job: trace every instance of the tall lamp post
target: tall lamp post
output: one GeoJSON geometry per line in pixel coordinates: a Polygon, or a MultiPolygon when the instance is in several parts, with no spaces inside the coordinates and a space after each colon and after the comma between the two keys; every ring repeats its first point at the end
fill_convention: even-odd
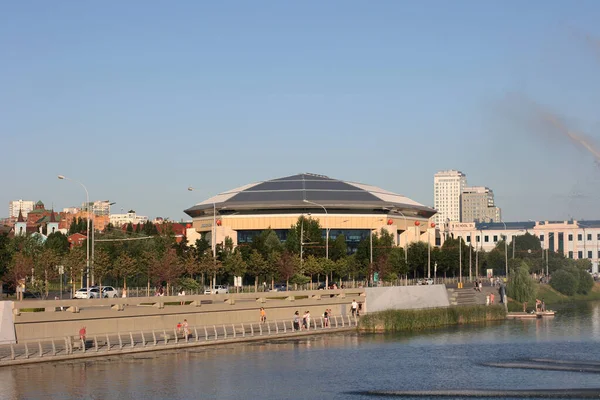
{"type": "MultiPolygon", "coordinates": [[[[214,274],[211,287],[214,289],[216,282],[216,204],[217,203],[213,202],[213,222],[211,230],[211,248],[213,256],[213,264],[214,274]]],[[[195,190],[195,188],[189,185],[188,190],[190,192],[195,190]]]]}
{"type": "Polygon", "coordinates": [[[507,232],[507,228],[505,222],[501,221],[504,226],[505,236],[504,234],[505,248],[505,269],[506,279],[508,279],[508,250],[507,239],[508,241],[507,232]]]}
{"type": "Polygon", "coordinates": [[[58,179],[63,180],[68,180],[77,183],[82,186],[85,191],[86,195],[87,222],[86,233],[86,288],[89,288],[90,284],[90,238],[89,234],[90,226],[89,200],[89,194],[87,189],[85,185],[78,181],[69,178],[62,175],[58,175],[58,179]]]}
{"type": "Polygon", "coordinates": [[[322,205],[315,202],[304,199],[303,202],[317,206],[323,208],[324,211],[326,215],[326,222],[325,220],[326,228],[325,226],[326,234],[326,259],[330,258],[328,257],[329,251],[328,252],[329,246],[329,231],[328,214],[327,209],[322,205]]]}

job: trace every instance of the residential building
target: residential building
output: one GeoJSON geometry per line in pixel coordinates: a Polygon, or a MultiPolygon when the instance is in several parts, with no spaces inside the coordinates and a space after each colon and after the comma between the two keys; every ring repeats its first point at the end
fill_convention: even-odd
{"type": "Polygon", "coordinates": [[[35,205],[34,201],[23,200],[22,199],[9,202],[9,218],[18,218],[19,213],[20,211],[25,219],[29,212],[33,210],[35,205]]]}
{"type": "Polygon", "coordinates": [[[134,225],[141,223],[142,224],[148,221],[148,216],[141,216],[137,215],[135,211],[131,210],[130,212],[123,214],[110,214],[109,220],[111,224],[117,227],[127,224],[131,223],[134,225]]]}
{"type": "Polygon", "coordinates": [[[494,195],[492,190],[486,187],[480,186],[473,187],[465,187],[462,192],[461,197],[461,222],[501,222],[501,212],[500,208],[495,206],[494,199],[494,195]]]}
{"type": "Polygon", "coordinates": [[[434,207],[437,213],[434,217],[435,222],[437,226],[441,226],[449,221],[452,222],[459,222],[461,219],[461,194],[467,184],[466,175],[460,171],[454,170],[438,171],[434,176],[434,207]]]}
{"type": "Polygon", "coordinates": [[[107,200],[101,200],[99,201],[90,202],[89,204],[83,203],[81,209],[86,211],[89,208],[92,213],[99,216],[106,215],[110,215],[110,208],[111,204],[115,204],[107,200]]]}

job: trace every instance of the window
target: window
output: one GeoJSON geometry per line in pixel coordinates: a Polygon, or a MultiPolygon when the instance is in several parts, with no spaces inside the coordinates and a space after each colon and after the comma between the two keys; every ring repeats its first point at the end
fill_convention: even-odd
{"type": "Polygon", "coordinates": [[[583,239],[583,238],[582,234],[578,234],[577,239],[578,241],[582,241],[583,239]]]}
{"type": "Polygon", "coordinates": [[[568,254],[568,258],[572,259],[573,257],[573,251],[569,251],[568,254]]]}
{"type": "Polygon", "coordinates": [[[587,234],[587,240],[590,241],[592,240],[592,234],[587,234]]]}
{"type": "Polygon", "coordinates": [[[487,244],[489,241],[489,236],[487,235],[484,236],[484,240],[487,244]]]}
{"type": "Polygon", "coordinates": [[[570,234],[568,236],[568,241],[573,241],[573,236],[574,235],[570,234]]]}
{"type": "Polygon", "coordinates": [[[598,233],[597,236],[597,240],[600,240],[600,233],[598,233]]]}
{"type": "Polygon", "coordinates": [[[588,251],[587,257],[588,259],[592,259],[593,255],[592,257],[592,251],[588,251]]]}
{"type": "Polygon", "coordinates": [[[583,251],[578,251],[578,259],[582,259],[583,257],[583,251]]]}
{"type": "Polygon", "coordinates": [[[498,242],[498,236],[496,235],[494,235],[493,239],[494,243],[498,242]]]}
{"type": "Polygon", "coordinates": [[[544,240],[544,235],[543,234],[539,236],[539,240],[543,242],[544,240]]]}
{"type": "Polygon", "coordinates": [[[476,242],[480,242],[480,237],[478,234],[476,237],[476,242]]]}
{"type": "Polygon", "coordinates": [[[466,237],[466,242],[469,243],[471,242],[471,236],[469,235],[467,236],[466,237]]]}

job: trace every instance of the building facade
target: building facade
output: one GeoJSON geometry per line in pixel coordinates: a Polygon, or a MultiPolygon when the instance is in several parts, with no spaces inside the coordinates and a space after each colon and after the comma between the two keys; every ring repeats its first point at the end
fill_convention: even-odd
{"type": "Polygon", "coordinates": [[[17,219],[20,211],[25,219],[28,213],[33,210],[35,205],[34,201],[23,200],[22,199],[9,202],[9,218],[17,219]]]}
{"type": "Polygon", "coordinates": [[[117,227],[131,223],[131,224],[135,225],[139,223],[143,224],[148,221],[148,216],[141,216],[136,214],[134,211],[122,214],[112,214],[108,217],[111,224],[117,227]]]}
{"type": "Polygon", "coordinates": [[[251,184],[216,195],[184,211],[193,218],[193,228],[210,242],[212,246],[224,242],[226,237],[232,238],[234,245],[248,245],[252,239],[266,229],[273,229],[281,240],[285,242],[287,233],[301,216],[318,219],[322,230],[322,239],[329,238],[330,243],[340,235],[344,235],[349,251],[354,251],[360,242],[381,229],[387,230],[394,238],[395,244],[404,247],[409,243],[428,238],[434,243],[437,235],[428,231],[429,227],[435,231],[428,222],[429,218],[435,214],[434,210],[406,197],[369,185],[343,181],[316,174],[300,174],[251,184]]]}
{"type": "Polygon", "coordinates": [[[467,184],[466,175],[460,171],[454,170],[438,171],[434,176],[434,207],[437,213],[434,217],[435,224],[440,226],[448,221],[453,222],[459,222],[461,219],[461,195],[467,184]]]}
{"type": "Polygon", "coordinates": [[[493,191],[487,187],[479,186],[474,187],[465,187],[462,192],[461,197],[461,222],[501,222],[501,212],[500,208],[495,206],[493,191]]]}
{"type": "Polygon", "coordinates": [[[107,200],[103,200],[99,201],[90,202],[89,204],[83,203],[81,209],[86,211],[89,208],[92,213],[97,216],[110,215],[110,208],[113,203],[107,200]]]}
{"type": "MultiPolygon", "coordinates": [[[[448,223],[448,230],[444,233],[456,238],[461,237],[466,244],[471,244],[475,250],[483,250],[487,252],[493,250],[500,241],[507,237],[509,245],[517,241],[519,236],[529,233],[539,238],[542,249],[557,252],[570,259],[589,259],[592,263],[593,272],[598,272],[598,265],[600,258],[600,221],[581,221],[570,220],[566,221],[538,221],[495,223],[448,223]]],[[[509,257],[512,257],[513,248],[506,248],[509,257]]]]}

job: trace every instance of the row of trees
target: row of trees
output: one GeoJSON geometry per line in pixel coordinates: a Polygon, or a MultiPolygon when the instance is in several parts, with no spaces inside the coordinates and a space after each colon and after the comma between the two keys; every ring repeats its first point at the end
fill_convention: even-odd
{"type": "MultiPolygon", "coordinates": [[[[323,232],[318,220],[302,216],[289,230],[283,242],[272,229],[264,230],[252,238],[251,242],[234,247],[231,237],[217,245],[214,255],[208,242],[202,237],[191,246],[186,242],[177,243],[167,223],[160,231],[148,223],[126,229],[109,229],[97,235],[92,267],[95,282],[120,286],[176,286],[191,289],[203,287],[209,279],[214,283],[232,283],[235,276],[241,276],[258,288],[260,282],[295,284],[349,280],[372,280],[376,272],[380,279],[388,281],[409,277],[413,278],[436,274],[438,277],[483,276],[488,268],[496,275],[504,275],[506,259],[505,245],[502,241],[489,253],[474,248],[460,239],[447,238],[441,247],[428,247],[427,243],[417,242],[409,245],[406,254],[404,248],[394,246],[394,237],[384,229],[362,240],[353,254],[349,254],[345,237],[340,235],[330,240],[327,259],[323,232]]],[[[48,293],[50,283],[58,280],[60,270],[74,286],[83,281],[86,265],[85,246],[70,249],[66,236],[60,233],[52,233],[43,243],[39,236],[15,237],[0,236],[0,278],[12,283],[27,278],[28,284],[43,293],[48,293]]],[[[528,234],[518,237],[509,246],[509,267],[516,272],[522,266],[529,272],[543,273],[546,263],[551,273],[578,264],[576,268],[585,269],[584,260],[572,261],[552,252],[545,258],[537,237],[528,234]]],[[[81,221],[77,221],[74,229],[79,229],[81,221]]]]}

